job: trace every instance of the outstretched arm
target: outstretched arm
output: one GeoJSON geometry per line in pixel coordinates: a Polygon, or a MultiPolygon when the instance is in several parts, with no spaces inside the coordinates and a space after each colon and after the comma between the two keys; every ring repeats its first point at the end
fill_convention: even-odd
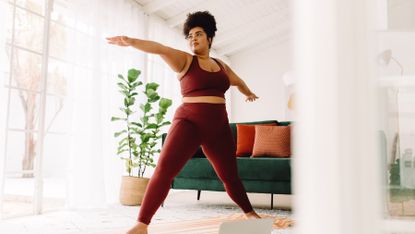
{"type": "Polygon", "coordinates": [[[225,71],[227,74],[229,78],[230,84],[232,86],[237,86],[238,90],[246,96],[246,100],[244,101],[250,101],[250,102],[254,101],[259,98],[251,91],[243,80],[226,64],[220,60],[218,61],[225,67],[225,71]]]}
{"type": "Polygon", "coordinates": [[[160,55],[163,60],[177,73],[179,73],[185,68],[186,64],[189,60],[189,56],[191,59],[191,55],[183,51],[168,47],[161,44],[157,42],[147,40],[143,40],[135,38],[131,38],[126,36],[117,36],[113,37],[106,38],[109,44],[112,44],[120,46],[131,46],[141,51],[148,53],[160,55]]]}

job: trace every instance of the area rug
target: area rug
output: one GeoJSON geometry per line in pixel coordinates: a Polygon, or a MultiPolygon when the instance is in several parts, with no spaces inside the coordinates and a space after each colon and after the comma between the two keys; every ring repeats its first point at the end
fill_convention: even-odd
{"type": "MultiPolygon", "coordinates": [[[[226,216],[222,216],[211,218],[174,222],[167,223],[153,224],[149,226],[149,233],[152,234],[154,233],[161,234],[217,234],[221,223],[229,221],[246,220],[245,215],[241,213],[226,216]]],[[[278,217],[266,214],[258,214],[263,218],[274,218],[273,229],[282,229],[290,227],[294,224],[294,221],[287,217],[278,217]]]]}

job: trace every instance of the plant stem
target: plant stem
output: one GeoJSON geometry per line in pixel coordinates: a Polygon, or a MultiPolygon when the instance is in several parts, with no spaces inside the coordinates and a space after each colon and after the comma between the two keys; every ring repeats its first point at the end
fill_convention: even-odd
{"type": "Polygon", "coordinates": [[[130,158],[128,165],[129,163],[129,166],[128,171],[130,177],[131,175],[131,168],[132,164],[131,166],[132,158],[132,152],[131,147],[132,149],[131,143],[131,139],[129,123],[129,116],[127,113],[127,133],[128,137],[129,151],[129,160],[130,158]]]}

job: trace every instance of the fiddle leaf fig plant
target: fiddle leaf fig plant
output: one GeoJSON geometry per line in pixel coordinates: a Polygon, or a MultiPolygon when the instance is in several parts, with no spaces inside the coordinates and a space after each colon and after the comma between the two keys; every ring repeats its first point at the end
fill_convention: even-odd
{"type": "Polygon", "coordinates": [[[120,139],[118,143],[117,153],[123,161],[125,159],[125,168],[129,176],[143,177],[147,167],[155,167],[154,156],[162,151],[156,147],[158,142],[162,136],[161,127],[171,124],[171,122],[165,120],[165,116],[169,107],[172,105],[171,99],[161,98],[157,92],[158,84],[154,82],[147,83],[143,92],[145,102],[140,104],[138,115],[141,117],[136,121],[133,120],[133,114],[137,113],[134,109],[136,105],[136,97],[139,95],[137,91],[138,87],[143,85],[143,82],[139,81],[138,78],[141,72],[135,69],[129,69],[127,79],[119,73],[118,78],[118,82],[119,92],[124,96],[123,105],[120,109],[123,115],[111,117],[111,121],[122,121],[124,125],[123,129],[114,133],[114,137],[120,139]],[[158,109],[153,108],[153,105],[157,105],[158,109]]]}

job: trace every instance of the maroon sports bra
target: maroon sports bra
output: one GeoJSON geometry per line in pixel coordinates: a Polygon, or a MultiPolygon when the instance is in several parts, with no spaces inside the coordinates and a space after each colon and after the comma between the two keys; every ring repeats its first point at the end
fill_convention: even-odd
{"type": "Polygon", "coordinates": [[[193,56],[191,64],[188,70],[185,74],[180,80],[181,92],[183,97],[206,96],[218,96],[224,98],[225,92],[229,89],[230,85],[229,79],[223,68],[222,64],[213,58],[215,62],[220,66],[220,70],[216,72],[209,72],[202,69],[199,65],[197,57],[193,56]]]}

